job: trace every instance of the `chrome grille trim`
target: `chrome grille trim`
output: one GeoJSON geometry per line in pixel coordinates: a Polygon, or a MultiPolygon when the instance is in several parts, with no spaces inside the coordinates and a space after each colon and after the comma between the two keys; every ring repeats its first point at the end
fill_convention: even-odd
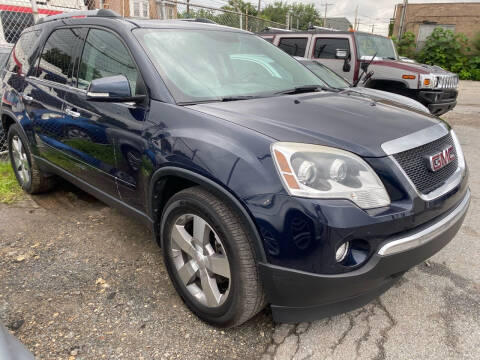
{"type": "Polygon", "coordinates": [[[403,169],[401,165],[398,163],[393,155],[389,155],[390,160],[393,162],[405,178],[411,187],[416,193],[419,197],[425,201],[431,201],[440,197],[446,194],[452,190],[460,184],[465,174],[466,165],[461,147],[457,137],[453,131],[450,131],[453,140],[458,161],[458,166],[456,170],[453,175],[446,180],[443,185],[427,194],[421,193],[416,187],[410,178],[403,169]]]}
{"type": "Polygon", "coordinates": [[[438,123],[435,125],[427,128],[399,138],[386,142],[381,145],[382,150],[388,155],[392,155],[401,152],[409,150],[436,140],[442,137],[447,135],[449,132],[448,126],[443,123],[438,123]]]}
{"type": "Polygon", "coordinates": [[[435,79],[434,80],[434,84],[433,84],[435,89],[456,89],[458,85],[458,76],[455,74],[448,74],[446,75],[434,75],[435,79]]]}

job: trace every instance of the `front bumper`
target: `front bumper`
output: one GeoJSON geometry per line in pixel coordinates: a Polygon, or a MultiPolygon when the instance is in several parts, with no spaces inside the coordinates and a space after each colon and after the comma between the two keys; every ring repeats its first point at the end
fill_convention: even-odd
{"type": "Polygon", "coordinates": [[[439,116],[451,110],[456,106],[457,102],[458,91],[454,89],[445,89],[440,91],[428,90],[422,90],[418,92],[418,96],[421,103],[428,107],[428,108],[433,115],[439,116]]]}
{"type": "Polygon", "coordinates": [[[296,322],[309,321],[341,313],[362,306],[375,298],[392,286],[397,278],[410,268],[429,258],[451,241],[461,226],[470,203],[470,191],[467,190],[461,201],[447,213],[419,227],[387,239],[365,265],[354,271],[342,274],[324,275],[295,270],[269,264],[260,264],[260,269],[268,299],[271,305],[274,320],[278,322],[296,322]]]}

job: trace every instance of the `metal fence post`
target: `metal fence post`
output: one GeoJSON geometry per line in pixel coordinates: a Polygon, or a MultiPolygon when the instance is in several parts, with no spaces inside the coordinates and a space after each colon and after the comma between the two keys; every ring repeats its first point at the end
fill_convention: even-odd
{"type": "Polygon", "coordinates": [[[30,0],[31,4],[32,10],[33,15],[34,23],[37,23],[39,19],[38,7],[37,6],[36,0],[30,0]]]}

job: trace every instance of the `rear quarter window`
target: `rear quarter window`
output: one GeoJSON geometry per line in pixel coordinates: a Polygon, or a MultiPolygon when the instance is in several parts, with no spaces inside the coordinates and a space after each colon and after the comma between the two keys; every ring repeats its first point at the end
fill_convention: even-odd
{"type": "Polygon", "coordinates": [[[13,48],[10,57],[6,66],[8,71],[26,75],[30,71],[31,65],[33,61],[32,56],[35,51],[35,45],[37,40],[41,33],[41,31],[32,31],[23,33],[13,48]]]}
{"type": "Polygon", "coordinates": [[[284,37],[286,38],[281,38],[278,47],[285,51],[287,53],[292,56],[296,56],[303,57],[305,56],[306,48],[308,40],[305,36],[305,38],[300,38],[284,37]]]}

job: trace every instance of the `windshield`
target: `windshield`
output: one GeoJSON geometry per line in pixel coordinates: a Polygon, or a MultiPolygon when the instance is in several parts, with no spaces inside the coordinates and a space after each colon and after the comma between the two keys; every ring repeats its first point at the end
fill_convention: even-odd
{"type": "Polygon", "coordinates": [[[301,62],[318,76],[318,77],[330,87],[340,89],[348,88],[351,85],[347,81],[327,67],[315,61],[310,61],[306,62],[301,62]]]}
{"type": "Polygon", "coordinates": [[[385,37],[366,34],[357,34],[355,35],[360,59],[370,58],[376,54],[376,57],[389,59],[396,60],[397,56],[391,39],[385,37]]]}
{"type": "Polygon", "coordinates": [[[269,96],[301,86],[324,85],[315,75],[283,51],[255,35],[237,32],[210,30],[195,30],[177,29],[173,30],[157,29],[138,29],[133,32],[142,44],[177,103],[191,103],[207,101],[218,101],[228,98],[242,97],[269,96]]]}

